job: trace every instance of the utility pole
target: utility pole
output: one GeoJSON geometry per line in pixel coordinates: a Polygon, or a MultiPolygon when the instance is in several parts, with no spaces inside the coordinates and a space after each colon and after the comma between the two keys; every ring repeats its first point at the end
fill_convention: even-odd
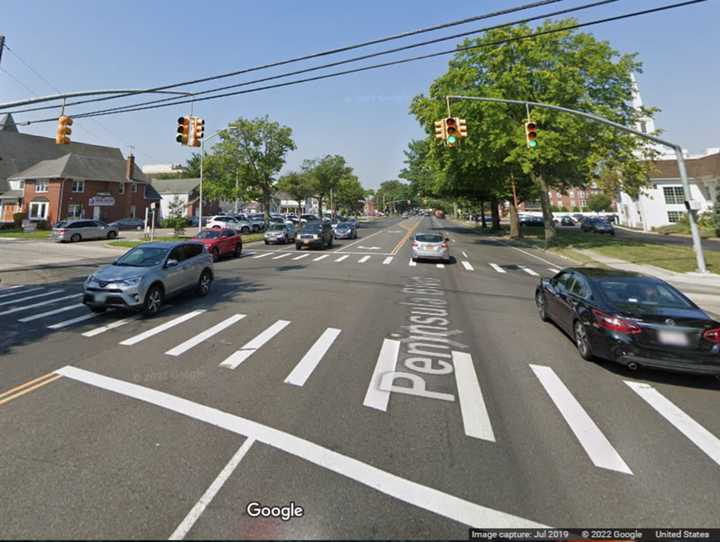
{"type": "Polygon", "coordinates": [[[238,198],[239,182],[239,169],[236,169],[236,176],[235,189],[236,193],[235,197],[234,212],[236,215],[238,212],[238,206],[239,202],[238,198]]]}
{"type": "Polygon", "coordinates": [[[0,64],[2,60],[2,56],[4,48],[5,36],[2,34],[0,34],[0,64]]]}

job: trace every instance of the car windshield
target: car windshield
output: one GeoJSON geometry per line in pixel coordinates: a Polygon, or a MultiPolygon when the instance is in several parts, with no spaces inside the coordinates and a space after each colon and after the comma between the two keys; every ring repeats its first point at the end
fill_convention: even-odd
{"type": "Polygon", "coordinates": [[[304,226],[302,230],[303,233],[319,233],[322,229],[322,225],[318,222],[312,222],[314,223],[309,223],[304,226]]]}
{"type": "Polygon", "coordinates": [[[68,221],[61,221],[57,223],[56,223],[54,227],[57,228],[62,228],[66,227],[69,223],[68,221]]]}
{"type": "Polygon", "coordinates": [[[340,223],[337,225],[337,229],[349,229],[351,228],[351,224],[347,223],[340,223]]]}
{"type": "Polygon", "coordinates": [[[609,301],[620,309],[631,310],[641,307],[659,307],[685,309],[694,308],[670,286],[659,282],[642,278],[621,278],[602,279],[597,282],[602,292],[609,301]]]}
{"type": "Polygon", "coordinates": [[[117,260],[114,265],[118,266],[139,267],[149,267],[161,264],[164,261],[169,249],[157,247],[144,247],[140,246],[131,250],[117,260]]]}
{"type": "Polygon", "coordinates": [[[221,232],[216,230],[204,230],[197,234],[196,238],[199,239],[215,239],[220,238],[221,234],[221,232]]]}
{"type": "Polygon", "coordinates": [[[287,227],[283,224],[273,223],[269,226],[268,230],[271,231],[284,231],[287,227]]]}
{"type": "Polygon", "coordinates": [[[414,239],[419,242],[432,243],[438,243],[443,242],[444,238],[440,235],[434,234],[417,234],[414,239]]]}

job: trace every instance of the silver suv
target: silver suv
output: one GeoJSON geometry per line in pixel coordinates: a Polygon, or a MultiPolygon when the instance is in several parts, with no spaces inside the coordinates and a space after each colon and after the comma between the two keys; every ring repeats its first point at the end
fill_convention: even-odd
{"type": "Polygon", "coordinates": [[[118,227],[113,225],[108,225],[100,221],[84,219],[71,219],[59,222],[53,227],[51,235],[53,240],[60,242],[68,241],[75,242],[85,239],[115,239],[118,235],[118,227]]]}
{"type": "Polygon", "coordinates": [[[110,265],[102,267],[85,280],[83,302],[94,312],[102,312],[111,307],[141,311],[148,315],[157,314],[166,298],[190,289],[195,289],[200,297],[208,294],[214,277],[212,258],[202,243],[192,242],[156,242],[142,244],[130,250],[110,265]]]}

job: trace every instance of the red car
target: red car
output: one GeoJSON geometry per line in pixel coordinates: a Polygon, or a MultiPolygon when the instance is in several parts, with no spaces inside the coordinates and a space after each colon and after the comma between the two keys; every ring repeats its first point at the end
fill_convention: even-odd
{"type": "Polygon", "coordinates": [[[230,229],[206,229],[198,233],[193,239],[203,243],[215,261],[226,255],[232,255],[239,257],[242,250],[242,240],[241,236],[237,231],[230,229]]]}

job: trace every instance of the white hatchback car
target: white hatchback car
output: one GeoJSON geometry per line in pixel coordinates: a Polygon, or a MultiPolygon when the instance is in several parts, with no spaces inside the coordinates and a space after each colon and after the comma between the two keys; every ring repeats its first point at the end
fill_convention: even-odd
{"type": "Polygon", "coordinates": [[[243,221],[227,215],[218,215],[210,217],[205,228],[214,229],[231,229],[236,230],[243,234],[250,233],[253,227],[247,221],[243,221]]]}

